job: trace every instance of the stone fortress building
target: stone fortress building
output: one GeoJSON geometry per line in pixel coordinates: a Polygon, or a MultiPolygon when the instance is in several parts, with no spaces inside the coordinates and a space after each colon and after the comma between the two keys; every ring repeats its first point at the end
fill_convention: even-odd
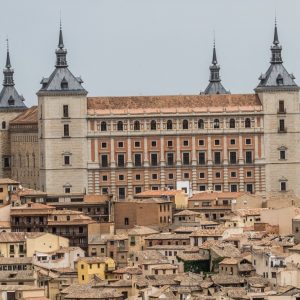
{"type": "Polygon", "coordinates": [[[209,189],[219,191],[243,191],[264,193],[274,191],[293,191],[300,196],[300,186],[298,180],[300,176],[300,135],[299,88],[294,80],[294,76],[284,68],[281,53],[282,49],[278,37],[276,24],[272,48],[270,66],[266,73],[261,75],[254,94],[231,94],[222,86],[215,45],[214,48],[209,83],[204,93],[197,95],[110,97],[88,97],[81,78],[75,76],[70,72],[67,62],[67,53],[63,41],[62,29],[60,29],[55,68],[50,76],[41,80],[41,88],[38,92],[38,105],[27,109],[14,87],[13,74],[8,51],[4,77],[3,89],[0,95],[1,154],[2,158],[1,176],[8,176],[20,181],[24,186],[41,189],[49,194],[59,194],[112,193],[120,200],[145,190],[151,189],[176,188],[177,182],[187,182],[193,191],[203,191],[209,189]]]}

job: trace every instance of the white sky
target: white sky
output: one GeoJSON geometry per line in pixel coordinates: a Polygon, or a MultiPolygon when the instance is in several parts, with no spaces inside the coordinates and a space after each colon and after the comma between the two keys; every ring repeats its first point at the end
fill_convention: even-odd
{"type": "Polygon", "coordinates": [[[17,89],[26,99],[27,107],[37,103],[36,93],[40,87],[39,80],[50,75],[53,70],[55,62],[55,51],[58,41],[59,17],[61,9],[65,46],[68,50],[68,66],[75,76],[81,75],[90,96],[181,94],[197,94],[207,86],[209,74],[209,66],[211,62],[213,38],[213,29],[216,33],[217,54],[221,69],[223,85],[233,93],[251,93],[257,84],[259,75],[267,70],[270,58],[270,48],[273,36],[275,10],[277,11],[279,38],[283,48],[283,60],[288,71],[300,78],[300,0],[118,0],[0,0],[0,67],[4,66],[6,51],[5,41],[7,34],[10,41],[11,61],[15,71],[15,81],[17,89]]]}

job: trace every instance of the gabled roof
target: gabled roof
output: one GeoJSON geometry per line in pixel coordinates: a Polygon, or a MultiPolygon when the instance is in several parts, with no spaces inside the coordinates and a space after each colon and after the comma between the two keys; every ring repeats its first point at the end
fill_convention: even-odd
{"type": "Polygon", "coordinates": [[[18,116],[11,121],[10,122],[11,125],[32,124],[37,124],[38,122],[38,107],[36,106],[32,106],[32,107],[19,114],[18,116]]]}

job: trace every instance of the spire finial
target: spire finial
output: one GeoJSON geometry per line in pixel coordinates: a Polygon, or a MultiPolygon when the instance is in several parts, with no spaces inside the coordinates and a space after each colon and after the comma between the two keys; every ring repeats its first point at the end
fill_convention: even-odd
{"type": "Polygon", "coordinates": [[[10,57],[9,48],[9,41],[7,36],[6,40],[7,54],[6,61],[6,65],[4,66],[8,69],[12,68],[11,67],[10,57]]]}
{"type": "Polygon", "coordinates": [[[217,61],[216,49],[215,36],[215,31],[214,31],[213,46],[213,54],[212,63],[213,65],[217,65],[218,62],[217,61]]]}
{"type": "Polygon", "coordinates": [[[277,26],[277,20],[276,11],[275,13],[275,23],[274,34],[274,38],[273,43],[274,45],[278,45],[279,43],[278,33],[277,26]]]}
{"type": "Polygon", "coordinates": [[[62,31],[62,27],[61,12],[60,14],[60,26],[59,39],[58,48],[62,49],[64,48],[63,37],[62,31]]]}

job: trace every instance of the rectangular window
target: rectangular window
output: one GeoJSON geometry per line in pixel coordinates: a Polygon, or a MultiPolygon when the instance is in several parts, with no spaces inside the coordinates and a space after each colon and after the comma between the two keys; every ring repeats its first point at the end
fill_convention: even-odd
{"type": "Polygon", "coordinates": [[[102,177],[102,181],[107,181],[108,180],[108,176],[107,175],[103,175],[102,177]]]}
{"type": "Polygon", "coordinates": [[[129,225],[129,218],[125,217],[127,218],[124,218],[124,225],[129,225]]]}
{"type": "Polygon", "coordinates": [[[280,191],[286,191],[287,190],[286,183],[287,182],[283,181],[281,182],[280,183],[280,191]]]}
{"type": "Polygon", "coordinates": [[[65,155],[64,158],[64,165],[70,165],[70,156],[69,155],[65,155]]]}
{"type": "Polygon", "coordinates": [[[205,141],[202,139],[201,138],[198,142],[199,146],[204,146],[205,145],[205,141]]]}
{"type": "Polygon", "coordinates": [[[69,116],[69,106],[67,105],[63,105],[63,116],[64,118],[68,118],[69,116]]]}
{"type": "Polygon", "coordinates": [[[220,141],[221,140],[218,139],[214,140],[214,144],[215,146],[219,146],[220,145],[220,141]]]}
{"type": "Polygon", "coordinates": [[[135,178],[137,181],[141,180],[141,175],[140,174],[136,174],[135,177],[135,178]]]}
{"type": "Polygon", "coordinates": [[[252,194],[253,192],[253,184],[246,184],[246,191],[252,194]]]}
{"type": "Polygon", "coordinates": [[[233,192],[237,192],[237,185],[235,184],[231,184],[230,187],[230,191],[233,192]]]}
{"type": "Polygon", "coordinates": [[[233,170],[230,174],[231,179],[232,178],[236,178],[237,177],[237,173],[234,171],[233,170]]]}
{"type": "Polygon", "coordinates": [[[188,146],[189,145],[189,141],[188,140],[184,140],[183,142],[183,146],[188,146]]]}
{"type": "Polygon", "coordinates": [[[251,171],[247,171],[246,173],[246,177],[252,177],[252,172],[251,171]]]}
{"type": "Polygon", "coordinates": [[[199,174],[199,178],[202,179],[206,178],[205,177],[205,173],[204,172],[200,172],[199,174]]]}
{"type": "Polygon", "coordinates": [[[169,173],[168,175],[168,179],[172,180],[174,178],[174,174],[173,173],[169,173]]]}
{"type": "Polygon", "coordinates": [[[189,165],[190,163],[190,153],[186,152],[185,151],[182,155],[182,161],[183,165],[189,165]]]}
{"type": "Polygon", "coordinates": [[[69,133],[69,124],[64,124],[64,137],[69,137],[70,136],[69,133]]]}
{"type": "Polygon", "coordinates": [[[215,175],[216,178],[220,178],[221,177],[221,173],[220,172],[216,172],[215,175]]]}
{"type": "Polygon", "coordinates": [[[101,166],[104,167],[108,167],[108,155],[107,154],[103,154],[102,156],[101,154],[101,166]]]}
{"type": "Polygon", "coordinates": [[[158,174],[154,173],[153,175],[152,173],[152,180],[157,180],[158,178],[158,174]]]}
{"type": "Polygon", "coordinates": [[[281,160],[285,160],[286,158],[286,154],[285,150],[280,150],[280,158],[281,160]]]}
{"type": "Polygon", "coordinates": [[[121,174],[118,176],[119,180],[119,181],[123,181],[125,177],[123,176],[125,175],[121,174]]]}
{"type": "Polygon", "coordinates": [[[108,194],[109,190],[107,187],[102,187],[101,192],[102,190],[102,195],[108,194]]]}
{"type": "Polygon", "coordinates": [[[221,164],[221,152],[214,152],[214,164],[221,164]]]}
{"type": "Polygon", "coordinates": [[[11,162],[11,158],[8,156],[4,156],[3,159],[3,167],[6,168],[10,168],[11,162]]]}
{"type": "Polygon", "coordinates": [[[174,153],[167,153],[167,164],[168,166],[172,166],[174,163],[174,153]]]}
{"type": "Polygon", "coordinates": [[[135,190],[135,194],[141,193],[142,191],[142,187],[135,187],[134,190],[135,190]]]}
{"type": "Polygon", "coordinates": [[[142,164],[142,158],[141,154],[134,154],[134,165],[138,167],[140,167],[142,164]]]}
{"type": "Polygon", "coordinates": [[[118,168],[119,167],[124,167],[125,165],[125,155],[123,154],[118,154],[117,159],[118,168]]]}
{"type": "Polygon", "coordinates": [[[119,187],[118,190],[118,195],[119,199],[125,199],[126,195],[126,191],[125,187],[119,187]]]}
{"type": "Polygon", "coordinates": [[[199,152],[198,157],[199,155],[199,164],[201,165],[205,165],[206,161],[205,154],[205,152],[199,152]]]}
{"type": "Polygon", "coordinates": [[[231,139],[230,142],[231,145],[235,145],[236,144],[236,140],[235,139],[231,139]]]}
{"type": "Polygon", "coordinates": [[[286,131],[285,126],[285,120],[284,119],[280,119],[279,122],[279,132],[285,132],[286,131]]]}
{"type": "Polygon", "coordinates": [[[249,138],[248,137],[245,141],[246,146],[247,145],[251,145],[251,139],[249,138]]]}
{"type": "Polygon", "coordinates": [[[152,141],[151,144],[152,147],[156,147],[157,146],[157,142],[156,141],[152,141]]]}
{"type": "Polygon", "coordinates": [[[284,100],[279,100],[279,107],[278,112],[281,113],[285,113],[285,111],[284,100]]]}
{"type": "Polygon", "coordinates": [[[102,142],[101,144],[101,148],[105,149],[106,147],[107,149],[107,143],[106,142],[102,142]]]}
{"type": "Polygon", "coordinates": [[[222,191],[222,186],[219,184],[215,184],[214,186],[214,190],[217,191],[222,191]]]}
{"type": "Polygon", "coordinates": [[[118,142],[118,148],[123,148],[124,146],[124,142],[118,142]]]}
{"type": "Polygon", "coordinates": [[[71,188],[69,187],[65,187],[65,193],[67,194],[71,193],[71,188]]]}
{"type": "Polygon", "coordinates": [[[236,164],[237,162],[237,153],[235,152],[231,152],[229,153],[230,155],[229,156],[230,164],[236,164]]]}
{"type": "Polygon", "coordinates": [[[184,173],[183,175],[184,179],[189,179],[190,175],[189,177],[189,173],[184,173]]]}
{"type": "Polygon", "coordinates": [[[174,146],[173,145],[173,141],[172,140],[168,140],[167,142],[167,146],[170,147],[174,146]]]}
{"type": "Polygon", "coordinates": [[[136,148],[140,148],[141,146],[140,142],[139,141],[135,141],[134,146],[136,148]]]}
{"type": "Polygon", "coordinates": [[[205,191],[206,189],[206,185],[199,185],[199,191],[205,191]]]}
{"type": "Polygon", "coordinates": [[[157,153],[151,153],[151,165],[153,166],[157,166],[158,164],[158,157],[157,153]]]}
{"type": "Polygon", "coordinates": [[[246,163],[252,163],[253,162],[252,159],[252,151],[246,151],[246,163]]]}

